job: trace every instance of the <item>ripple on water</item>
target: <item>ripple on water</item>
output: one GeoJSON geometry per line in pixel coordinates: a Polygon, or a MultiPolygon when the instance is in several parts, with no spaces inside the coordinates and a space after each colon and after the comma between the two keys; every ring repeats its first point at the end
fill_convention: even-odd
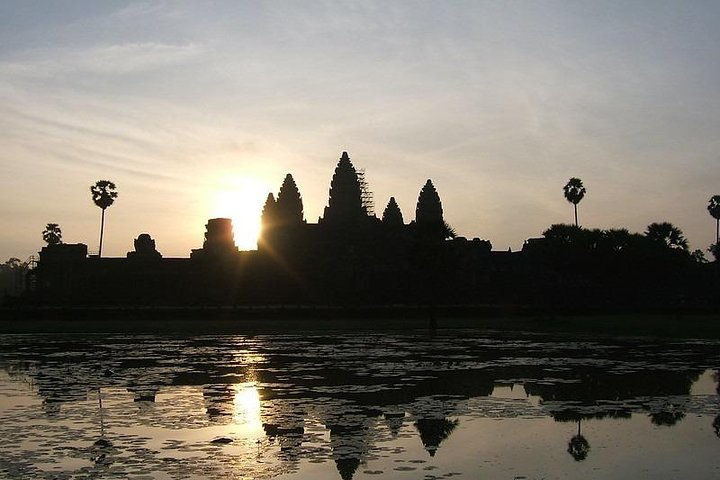
{"type": "MultiPolygon", "coordinates": [[[[305,462],[336,468],[359,468],[367,475],[422,471],[425,479],[454,477],[461,474],[442,463],[442,452],[461,433],[435,432],[430,428],[459,424],[458,430],[471,427],[474,419],[600,418],[634,414],[666,431],[685,416],[694,415],[709,419],[706,431],[720,410],[717,394],[632,395],[632,385],[622,384],[621,395],[587,398],[573,394],[595,384],[599,393],[605,383],[688,371],[688,380],[676,379],[676,388],[685,388],[706,367],[720,364],[720,351],[716,342],[660,344],[627,342],[617,345],[583,341],[499,340],[467,332],[462,338],[443,336],[431,339],[409,335],[311,336],[221,336],[181,338],[119,336],[106,338],[30,337],[0,337],[0,399],[7,408],[0,409],[0,476],[13,478],[153,478],[162,474],[171,478],[265,478],[302,471],[305,462]],[[499,398],[491,395],[497,383],[535,388],[542,392],[565,392],[566,397],[538,396],[499,398]],[[258,393],[256,406],[237,396],[236,383],[252,382],[258,393]],[[424,440],[441,454],[421,460],[424,440]],[[418,439],[420,427],[435,438],[418,439]]],[[[590,437],[592,459],[603,454],[596,437],[590,437]]]]}

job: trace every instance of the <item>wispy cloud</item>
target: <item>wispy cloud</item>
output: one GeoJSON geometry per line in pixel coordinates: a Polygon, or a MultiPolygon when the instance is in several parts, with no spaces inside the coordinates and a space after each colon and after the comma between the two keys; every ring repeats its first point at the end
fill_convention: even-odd
{"type": "MultiPolygon", "coordinates": [[[[301,188],[309,221],[321,215],[333,166],[345,148],[359,167],[366,167],[379,211],[391,194],[397,198],[407,219],[412,218],[419,189],[429,176],[437,183],[449,219],[461,234],[486,236],[499,248],[516,247],[554,222],[568,220],[568,209],[559,189],[569,176],[581,176],[590,190],[582,205],[593,225],[612,224],[640,230],[658,215],[678,219],[693,243],[706,222],[703,200],[720,183],[716,133],[720,127],[718,7],[699,3],[655,7],[652,2],[615,3],[407,2],[136,2],[116,4],[78,0],[71,8],[24,6],[22,16],[0,5],[0,70],[0,171],[3,175],[0,204],[10,204],[35,182],[69,195],[86,189],[87,178],[114,173],[113,179],[123,183],[123,201],[113,208],[118,217],[136,201],[143,214],[162,209],[154,189],[172,190],[184,207],[145,220],[203,227],[201,196],[222,175],[262,175],[279,184],[284,173],[292,172],[301,188]],[[43,177],[63,180],[52,184],[43,177]]],[[[42,223],[43,203],[33,200],[34,223],[42,223]]],[[[186,253],[193,244],[173,239],[175,252],[186,253]]],[[[126,224],[116,226],[130,232],[135,228],[128,209],[126,224]]]]}
{"type": "Polygon", "coordinates": [[[120,75],[146,73],[172,66],[188,63],[202,54],[203,48],[199,45],[191,43],[180,45],[153,43],[126,43],[121,44],[98,46],[87,48],[73,48],[63,47],[48,49],[38,49],[26,52],[18,57],[0,62],[0,75],[16,77],[52,79],[59,76],[70,75],[120,75]]]}

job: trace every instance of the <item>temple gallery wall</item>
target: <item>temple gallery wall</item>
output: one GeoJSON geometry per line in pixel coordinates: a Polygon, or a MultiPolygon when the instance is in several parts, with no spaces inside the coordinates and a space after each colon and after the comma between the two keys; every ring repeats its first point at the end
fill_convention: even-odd
{"type": "Polygon", "coordinates": [[[139,234],[126,258],[101,258],[89,255],[85,244],[60,244],[43,247],[37,267],[29,274],[26,301],[41,305],[377,305],[503,305],[548,308],[622,309],[674,308],[678,305],[708,308],[718,303],[711,289],[719,282],[713,265],[697,265],[660,250],[649,256],[606,253],[584,250],[562,238],[529,239],[519,252],[493,251],[489,240],[458,238],[444,220],[441,198],[430,179],[421,187],[413,220],[408,222],[392,196],[378,218],[373,212],[373,199],[361,173],[357,171],[344,151],[331,178],[327,205],[317,223],[308,223],[304,217],[302,197],[291,174],[286,175],[277,195],[269,193],[262,212],[262,228],[257,250],[239,251],[234,242],[232,220],[220,217],[208,220],[202,248],[193,249],[188,258],[163,258],[150,234],[139,234]]]}

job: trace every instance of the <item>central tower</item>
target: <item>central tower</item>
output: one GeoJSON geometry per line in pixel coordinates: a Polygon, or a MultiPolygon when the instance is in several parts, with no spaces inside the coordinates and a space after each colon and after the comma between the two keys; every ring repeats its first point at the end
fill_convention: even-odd
{"type": "Polygon", "coordinates": [[[343,152],[334,172],[330,185],[328,206],[324,210],[323,221],[332,224],[345,224],[358,222],[364,217],[366,217],[366,210],[363,204],[362,195],[362,190],[357,171],[350,160],[347,152],[343,152]]]}

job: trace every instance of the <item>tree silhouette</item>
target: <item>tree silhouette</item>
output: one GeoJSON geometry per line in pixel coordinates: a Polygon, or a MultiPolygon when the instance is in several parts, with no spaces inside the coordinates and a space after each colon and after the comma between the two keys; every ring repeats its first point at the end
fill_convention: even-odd
{"type": "Polygon", "coordinates": [[[50,246],[57,245],[62,243],[62,234],[61,229],[59,225],[55,223],[48,223],[42,233],[42,237],[45,242],[50,246]]]}
{"type": "Polygon", "coordinates": [[[404,225],[402,214],[398,205],[394,197],[390,197],[390,199],[383,213],[382,220],[383,223],[388,226],[396,227],[404,225]]]}
{"type": "Polygon", "coordinates": [[[698,263],[702,263],[700,264],[708,263],[708,261],[704,253],[701,249],[695,249],[690,255],[690,256],[694,262],[698,263]]]}
{"type": "Polygon", "coordinates": [[[667,409],[657,412],[650,414],[651,423],[658,426],[674,426],[676,423],[685,418],[686,414],[681,410],[679,410],[674,404],[667,409]]]}
{"type": "Polygon", "coordinates": [[[102,209],[101,220],[100,240],[98,256],[101,258],[103,241],[104,225],[105,210],[112,205],[115,199],[118,195],[115,184],[113,182],[106,180],[98,180],[96,184],[90,187],[93,202],[102,209]]]}
{"type": "Polygon", "coordinates": [[[577,207],[578,203],[582,200],[586,192],[586,188],[584,187],[581,179],[572,176],[563,188],[565,198],[574,205],[575,222],[575,226],[578,226],[578,220],[577,207]]]}
{"type": "Polygon", "coordinates": [[[707,209],[710,214],[716,221],[716,244],[720,243],[720,195],[715,195],[710,198],[709,203],[707,209]]]}
{"type": "Polygon", "coordinates": [[[278,222],[285,225],[290,224],[297,224],[303,222],[303,205],[301,196],[292,175],[288,173],[285,178],[278,194],[275,210],[278,222]]]}
{"type": "Polygon", "coordinates": [[[15,257],[10,257],[2,266],[10,270],[16,270],[14,269],[24,268],[24,266],[23,262],[19,259],[15,257]]]}
{"type": "Polygon", "coordinates": [[[575,225],[565,224],[553,224],[550,228],[543,232],[543,236],[562,245],[576,245],[585,232],[586,231],[575,225]]]}
{"type": "Polygon", "coordinates": [[[11,257],[4,263],[0,265],[0,295],[8,296],[9,294],[14,295],[22,293],[26,284],[25,281],[25,276],[29,268],[29,264],[15,257],[11,257]]]}
{"type": "Polygon", "coordinates": [[[582,461],[586,459],[590,449],[590,445],[588,441],[581,433],[581,420],[578,420],[578,431],[577,435],[573,436],[569,442],[567,452],[573,457],[575,461],[582,461]]]}
{"type": "Polygon", "coordinates": [[[681,230],[670,223],[666,222],[660,223],[653,223],[648,226],[645,232],[645,236],[652,241],[670,248],[686,251],[688,250],[688,243],[681,230]]]}
{"type": "Polygon", "coordinates": [[[616,253],[624,252],[642,241],[642,236],[637,233],[630,233],[627,229],[622,228],[618,229],[613,229],[605,230],[604,233],[609,249],[616,253]]]}
{"type": "Polygon", "coordinates": [[[714,257],[716,261],[720,261],[720,242],[710,245],[709,250],[708,248],[709,251],[714,257]]]}

